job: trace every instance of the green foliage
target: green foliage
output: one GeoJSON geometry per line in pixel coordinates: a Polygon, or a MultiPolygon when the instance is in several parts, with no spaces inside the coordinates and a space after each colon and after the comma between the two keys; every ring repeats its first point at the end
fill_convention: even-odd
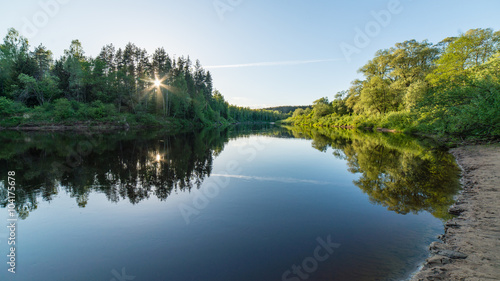
{"type": "Polygon", "coordinates": [[[361,93],[360,99],[358,103],[364,108],[364,112],[371,114],[383,114],[388,112],[397,110],[401,102],[400,97],[397,91],[392,90],[389,80],[383,79],[381,77],[375,76],[365,83],[361,93]]]}
{"type": "Polygon", "coordinates": [[[437,65],[436,69],[429,75],[428,79],[433,86],[440,87],[453,87],[461,83],[471,68],[476,67],[486,62],[496,53],[500,50],[500,38],[494,34],[492,29],[471,29],[457,38],[448,43],[444,49],[443,53],[440,58],[436,60],[435,64],[437,65]]]}
{"type": "Polygon", "coordinates": [[[498,53],[487,62],[469,69],[468,74],[458,73],[461,81],[460,85],[451,85],[447,87],[436,87],[438,91],[430,91],[423,101],[418,109],[419,124],[418,128],[423,131],[428,132],[437,132],[441,134],[450,134],[460,136],[466,135],[471,136],[500,136],[500,77],[499,73],[500,65],[500,59],[498,53]]]}
{"type": "Polygon", "coordinates": [[[142,113],[140,114],[136,114],[135,117],[135,121],[140,124],[146,126],[155,126],[159,125],[158,119],[153,115],[148,113],[142,113]]]}
{"type": "Polygon", "coordinates": [[[54,97],[59,97],[62,91],[58,88],[57,81],[57,77],[49,75],[45,76],[39,80],[37,80],[33,77],[23,73],[18,76],[19,84],[19,89],[15,95],[17,99],[22,101],[26,104],[31,105],[35,104],[38,105],[42,105],[46,102],[50,102],[54,97]]]}
{"type": "Polygon", "coordinates": [[[296,117],[300,116],[304,115],[305,112],[304,109],[300,108],[297,108],[293,113],[292,117],[293,116],[294,118],[298,118],[296,117]]]}
{"type": "Polygon", "coordinates": [[[293,114],[294,111],[298,109],[302,109],[304,110],[311,106],[278,106],[276,107],[272,107],[264,108],[265,110],[276,111],[277,111],[284,114],[293,114]]]}
{"type": "Polygon", "coordinates": [[[26,107],[22,104],[18,102],[15,102],[5,97],[0,97],[0,115],[1,117],[5,117],[16,116],[22,114],[27,111],[26,107]]]}
{"type": "Polygon", "coordinates": [[[473,29],[457,37],[448,37],[435,46],[426,41],[420,42],[412,40],[397,44],[392,48],[378,51],[373,59],[359,70],[366,79],[353,81],[350,89],[337,94],[335,101],[329,104],[332,109],[330,113],[326,110],[327,98],[317,100],[310,115],[299,111],[286,121],[299,125],[354,127],[382,127],[408,132],[415,132],[462,137],[500,137],[500,33],[489,29],[473,29]]]}
{"type": "Polygon", "coordinates": [[[54,61],[51,51],[40,45],[31,52],[27,39],[23,37],[14,29],[9,29],[8,33],[0,47],[0,97],[7,98],[10,102],[17,101],[28,107],[28,118],[22,118],[15,115],[17,111],[12,111],[12,104],[4,103],[3,107],[4,113],[11,121],[2,123],[18,125],[24,122],[31,125],[70,121],[112,121],[129,120],[138,125],[171,125],[163,120],[186,119],[178,124],[190,124],[195,123],[199,125],[224,124],[231,122],[270,122],[285,118],[285,114],[272,110],[257,110],[229,105],[219,91],[214,91],[211,73],[203,69],[200,62],[196,60],[194,67],[189,57],[178,57],[175,61],[161,48],[157,49],[151,56],[144,50],[131,43],[122,48],[117,49],[112,45],[105,46],[96,58],[86,57],[82,44],[79,40],[73,40],[63,56],[54,61]]]}
{"type": "Polygon", "coordinates": [[[387,114],[383,116],[382,120],[378,123],[378,127],[396,129],[400,131],[411,131],[414,126],[414,121],[415,119],[414,114],[409,111],[400,111],[398,112],[392,112],[387,114]]]}
{"type": "Polygon", "coordinates": [[[54,101],[54,115],[58,121],[68,119],[75,115],[75,111],[70,101],[64,98],[61,98],[54,101]]]}
{"type": "Polygon", "coordinates": [[[12,126],[16,126],[20,124],[24,118],[23,113],[27,112],[27,108],[19,102],[14,102],[4,97],[0,97],[0,126],[4,126],[8,127],[12,126]]]}
{"type": "Polygon", "coordinates": [[[333,112],[331,105],[329,102],[327,97],[323,97],[323,98],[317,100],[313,102],[314,118],[316,118],[317,119],[330,114],[333,112]]]}
{"type": "Polygon", "coordinates": [[[397,111],[405,107],[405,97],[413,84],[418,83],[423,80],[428,73],[433,69],[433,60],[437,57],[438,49],[426,41],[418,42],[414,40],[410,40],[402,43],[397,43],[395,47],[377,52],[374,59],[369,62],[359,70],[365,77],[364,81],[355,80],[352,87],[348,94],[355,96],[348,103],[355,112],[369,114],[384,114],[393,111],[397,111]]]}
{"type": "Polygon", "coordinates": [[[113,104],[104,104],[102,101],[98,100],[93,102],[92,102],[90,106],[90,117],[94,119],[101,119],[108,116],[112,116],[116,114],[116,110],[113,104]]]}

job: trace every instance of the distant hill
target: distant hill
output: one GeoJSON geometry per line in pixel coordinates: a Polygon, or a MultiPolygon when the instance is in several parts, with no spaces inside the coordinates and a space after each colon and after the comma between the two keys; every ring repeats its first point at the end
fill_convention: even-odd
{"type": "Polygon", "coordinates": [[[308,106],[304,105],[305,106],[280,106],[274,107],[264,108],[265,110],[278,111],[282,113],[287,114],[291,112],[292,114],[296,109],[300,108],[305,109],[312,106],[308,106]]]}

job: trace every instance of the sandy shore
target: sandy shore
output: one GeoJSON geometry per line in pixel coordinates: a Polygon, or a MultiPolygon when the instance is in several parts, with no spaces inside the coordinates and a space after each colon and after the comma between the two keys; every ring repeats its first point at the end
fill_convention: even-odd
{"type": "Polygon", "coordinates": [[[455,205],[450,208],[450,212],[458,216],[445,224],[445,234],[440,237],[442,242],[435,242],[430,246],[430,250],[433,255],[426,262],[421,271],[410,280],[464,280],[471,281],[500,280],[500,145],[483,145],[479,146],[467,146],[454,149],[451,152],[456,158],[463,171],[462,183],[464,188],[462,192],[457,198],[455,205]]]}

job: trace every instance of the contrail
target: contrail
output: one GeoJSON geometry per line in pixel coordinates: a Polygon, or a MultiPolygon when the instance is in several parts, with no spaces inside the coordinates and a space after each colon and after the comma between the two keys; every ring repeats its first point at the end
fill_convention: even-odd
{"type": "Polygon", "coordinates": [[[287,183],[305,183],[321,185],[328,185],[333,183],[327,182],[314,180],[302,179],[278,177],[267,177],[251,176],[241,175],[219,174],[212,174],[209,176],[214,177],[219,177],[234,178],[251,180],[266,181],[271,181],[287,183]]]}
{"type": "Polygon", "coordinates": [[[322,59],[320,60],[309,60],[291,61],[269,62],[248,63],[244,64],[219,65],[208,66],[204,67],[208,69],[225,68],[234,68],[249,67],[270,66],[276,66],[297,65],[305,64],[318,63],[325,62],[340,61],[345,59],[322,59]]]}

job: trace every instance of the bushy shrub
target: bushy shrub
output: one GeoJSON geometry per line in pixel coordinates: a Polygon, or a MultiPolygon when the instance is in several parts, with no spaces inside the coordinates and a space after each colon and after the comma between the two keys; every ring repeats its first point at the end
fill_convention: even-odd
{"type": "Polygon", "coordinates": [[[54,117],[53,115],[54,109],[54,104],[52,103],[44,103],[43,105],[37,106],[30,112],[30,119],[31,121],[42,122],[48,122],[53,121],[54,117]]]}
{"type": "Polygon", "coordinates": [[[104,117],[108,116],[108,110],[105,104],[99,100],[91,103],[89,111],[91,119],[101,119],[104,117]]]}
{"type": "Polygon", "coordinates": [[[75,113],[73,106],[73,105],[70,101],[65,98],[61,98],[54,101],[54,115],[58,121],[69,119],[69,118],[74,117],[75,113]]]}
{"type": "Polygon", "coordinates": [[[27,111],[27,108],[22,104],[18,102],[15,102],[5,97],[0,97],[0,116],[5,117],[13,117],[13,116],[21,114],[27,111]]]}
{"type": "Polygon", "coordinates": [[[135,115],[136,122],[142,125],[149,126],[154,126],[159,125],[157,119],[152,115],[148,113],[139,113],[135,115]]]}
{"type": "Polygon", "coordinates": [[[400,111],[398,112],[391,112],[387,114],[383,117],[378,125],[381,127],[400,130],[409,129],[413,127],[414,117],[415,116],[408,111],[400,111]]]}

